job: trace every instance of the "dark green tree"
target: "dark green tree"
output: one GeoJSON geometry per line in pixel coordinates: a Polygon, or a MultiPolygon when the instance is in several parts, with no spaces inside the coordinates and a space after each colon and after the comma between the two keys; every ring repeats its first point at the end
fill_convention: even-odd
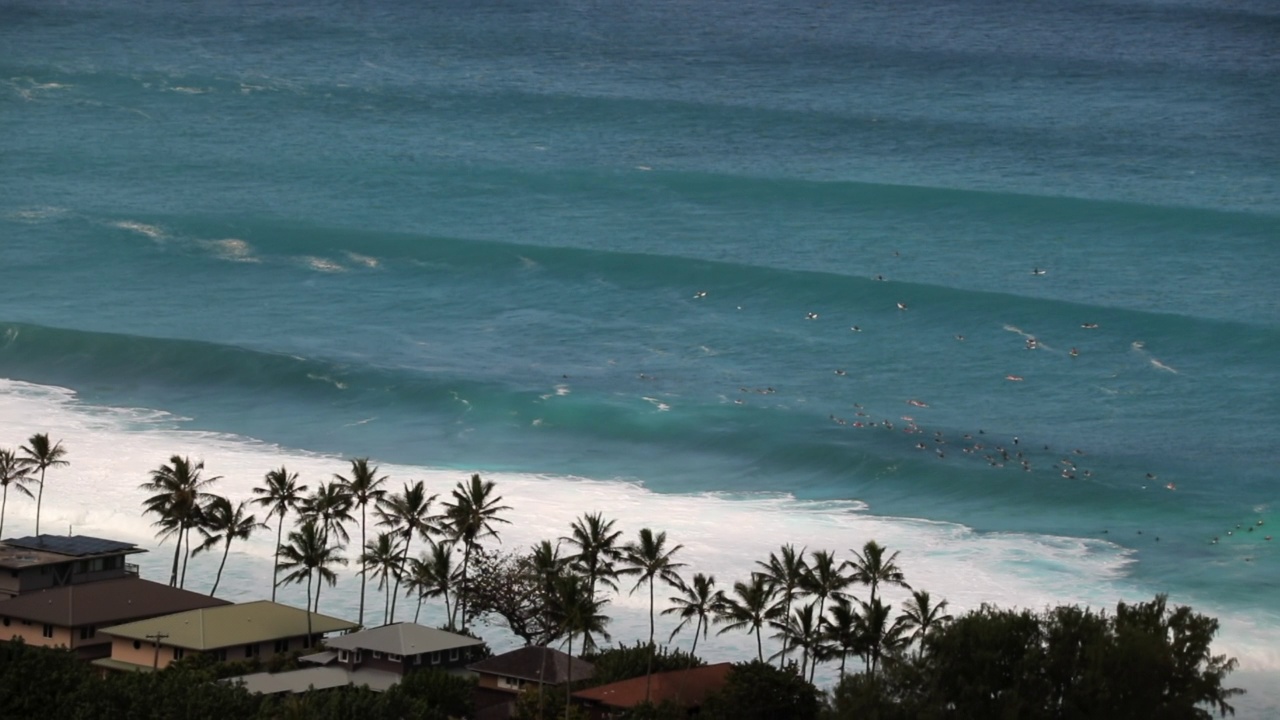
{"type": "MultiPolygon", "coordinates": [[[[684,547],[678,544],[673,547],[667,547],[665,531],[654,534],[650,528],[643,528],[639,533],[638,541],[624,546],[622,560],[623,567],[618,571],[619,575],[635,575],[638,579],[630,592],[634,593],[643,583],[649,586],[649,618],[650,622],[649,643],[653,653],[655,625],[654,619],[655,601],[655,585],[660,580],[672,587],[680,587],[682,582],[677,570],[685,564],[674,561],[674,555],[684,547]]],[[[645,701],[649,702],[651,687],[651,673],[646,685],[645,701]]]]}
{"type": "Polygon", "coordinates": [[[794,667],[780,669],[764,662],[757,661],[749,663],[736,663],[729,673],[724,687],[707,698],[698,717],[704,720],[775,720],[783,717],[789,720],[813,720],[818,717],[821,707],[821,696],[818,689],[794,671],[794,667]]]}

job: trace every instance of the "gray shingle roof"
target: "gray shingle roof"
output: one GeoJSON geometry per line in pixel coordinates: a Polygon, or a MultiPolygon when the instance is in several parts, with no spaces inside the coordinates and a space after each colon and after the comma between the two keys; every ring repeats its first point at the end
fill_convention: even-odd
{"type": "MultiPolygon", "coordinates": [[[[554,648],[532,647],[523,647],[512,651],[488,658],[467,667],[474,672],[515,678],[555,685],[561,684],[569,680],[570,656],[554,648]]],[[[575,657],[572,661],[572,681],[590,679],[594,674],[594,668],[591,663],[575,657]]]]}
{"type": "Polygon", "coordinates": [[[328,648],[335,649],[377,651],[405,656],[482,645],[484,641],[412,623],[395,623],[327,639],[325,644],[328,648]]]}

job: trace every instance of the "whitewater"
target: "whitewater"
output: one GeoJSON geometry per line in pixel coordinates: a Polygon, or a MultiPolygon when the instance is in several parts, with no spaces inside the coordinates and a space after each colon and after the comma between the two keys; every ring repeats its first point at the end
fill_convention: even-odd
{"type": "MultiPolygon", "coordinates": [[[[419,9],[396,3],[69,2],[0,5],[0,446],[16,447],[38,431],[65,443],[72,466],[50,471],[43,527],[142,543],[144,576],[165,578],[171,545],[157,543],[138,485],[173,453],[203,459],[220,492],[238,501],[282,463],[313,487],[368,455],[396,487],[418,479],[442,495],[475,471],[496,482],[510,511],[500,539],[508,551],[562,536],[582,512],[601,511],[631,537],[643,526],[666,531],[689,567],[730,587],[785,542],[848,556],[870,538],[898,551],[909,582],[965,611],[986,602],[1037,609],[1064,602],[1106,607],[1163,593],[1222,620],[1216,650],[1239,658],[1239,717],[1280,715],[1280,629],[1275,434],[1280,425],[1280,144],[1275,43],[1280,13],[1267,2],[1111,2],[1055,7],[953,0],[935,5],[790,3],[470,3],[419,9]]],[[[220,592],[239,601],[269,593],[273,533],[234,547],[220,592]]],[[[615,639],[631,642],[648,632],[645,599],[623,594],[610,605],[615,639]]],[[[351,570],[322,598],[325,613],[354,615],[359,590],[351,570]]],[[[698,645],[711,660],[752,654],[753,640],[731,633],[698,645]]],[[[34,503],[11,496],[4,527],[14,537],[34,530],[34,503]]],[[[196,558],[187,585],[207,587],[217,562],[196,558]]],[[[497,648],[515,640],[489,629],[497,648]]]]}

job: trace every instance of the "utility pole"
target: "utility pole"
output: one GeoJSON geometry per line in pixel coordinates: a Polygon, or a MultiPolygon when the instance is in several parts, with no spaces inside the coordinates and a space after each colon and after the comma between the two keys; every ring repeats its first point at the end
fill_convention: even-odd
{"type": "Polygon", "coordinates": [[[153,670],[158,670],[158,658],[160,645],[160,641],[169,637],[168,633],[157,632],[157,633],[143,636],[153,641],[154,647],[153,670]]]}

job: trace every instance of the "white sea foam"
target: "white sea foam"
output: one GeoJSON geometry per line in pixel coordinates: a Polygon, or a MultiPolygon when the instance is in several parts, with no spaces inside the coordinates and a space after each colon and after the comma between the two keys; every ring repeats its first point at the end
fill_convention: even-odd
{"type": "Polygon", "coordinates": [[[139,233],[153,239],[161,239],[166,237],[166,232],[157,226],[147,224],[135,221],[126,220],[109,223],[115,227],[139,233]]]}
{"type": "Polygon", "coordinates": [[[53,218],[61,217],[69,211],[65,208],[50,206],[42,206],[17,210],[7,213],[5,217],[9,219],[23,222],[34,223],[53,218]]]}
{"type": "MultiPolygon", "coordinates": [[[[1127,570],[1134,557],[1127,551],[1104,541],[1022,533],[980,533],[953,523],[874,516],[858,500],[811,502],[780,494],[659,494],[624,479],[595,479],[475,470],[497,482],[511,524],[499,528],[505,548],[519,548],[565,535],[571,522],[585,511],[602,510],[629,537],[644,526],[666,531],[670,542],[684,545],[678,557],[689,565],[684,571],[713,573],[722,587],[747,577],[757,562],[786,542],[811,550],[831,549],[842,559],[871,538],[900,553],[898,560],[913,585],[949,600],[953,613],[975,608],[984,602],[1038,609],[1067,602],[1109,608],[1118,600],[1148,600],[1156,591],[1129,580],[1127,570]]],[[[44,532],[72,532],[137,542],[153,551],[139,558],[146,577],[166,578],[173,546],[156,546],[150,518],[139,515],[146,473],[177,454],[205,460],[205,474],[222,476],[215,489],[235,500],[248,499],[266,471],[284,464],[312,486],[348,469],[344,458],[279,447],[239,436],[183,430],[183,419],[160,411],[87,405],[66,389],[0,379],[0,437],[11,447],[35,432],[45,432],[66,446],[71,466],[50,471],[42,521],[44,532]]],[[[1214,649],[1240,658],[1242,671],[1280,672],[1280,616],[1217,612],[1225,629],[1214,649]]],[[[235,601],[269,596],[274,533],[267,532],[235,547],[219,593],[235,601]]],[[[614,638],[628,643],[647,634],[647,593],[616,597],[609,610],[614,638]]],[[[396,490],[406,481],[424,480],[431,492],[446,493],[469,473],[380,463],[396,490]]],[[[754,639],[733,632],[700,644],[700,653],[713,660],[744,658],[754,653],[754,639]]],[[[323,611],[354,616],[359,586],[349,570],[335,588],[324,589],[323,611]]],[[[34,503],[15,496],[9,504],[6,527],[15,536],[33,531],[34,503]]],[[[192,559],[186,585],[207,589],[219,557],[192,559]]],[[[301,587],[281,588],[283,601],[302,603],[301,587]]],[[[1213,604],[1175,597],[1172,602],[1188,602],[1201,611],[1216,614],[1213,604]]],[[[512,646],[513,639],[487,631],[496,647],[512,646]]],[[[371,586],[369,608],[381,608],[381,595],[371,586]]],[[[425,622],[439,622],[439,610],[428,606],[425,622]]],[[[659,634],[664,637],[673,624],[660,618],[659,634]]],[[[885,596],[899,602],[904,593],[889,588],[885,596]]],[[[413,603],[399,600],[411,616],[413,603]]]]}
{"type": "Polygon", "coordinates": [[[202,245],[223,259],[231,260],[237,262],[260,262],[257,258],[253,256],[253,247],[246,241],[235,238],[227,238],[223,239],[199,241],[202,245]]]}
{"type": "Polygon", "coordinates": [[[348,251],[349,252],[345,252],[346,257],[354,263],[370,268],[376,268],[380,266],[380,262],[377,258],[348,251]]]}
{"type": "Polygon", "coordinates": [[[339,264],[331,260],[324,258],[312,256],[308,256],[301,258],[307,267],[317,271],[330,273],[345,272],[346,268],[339,264]]]}

